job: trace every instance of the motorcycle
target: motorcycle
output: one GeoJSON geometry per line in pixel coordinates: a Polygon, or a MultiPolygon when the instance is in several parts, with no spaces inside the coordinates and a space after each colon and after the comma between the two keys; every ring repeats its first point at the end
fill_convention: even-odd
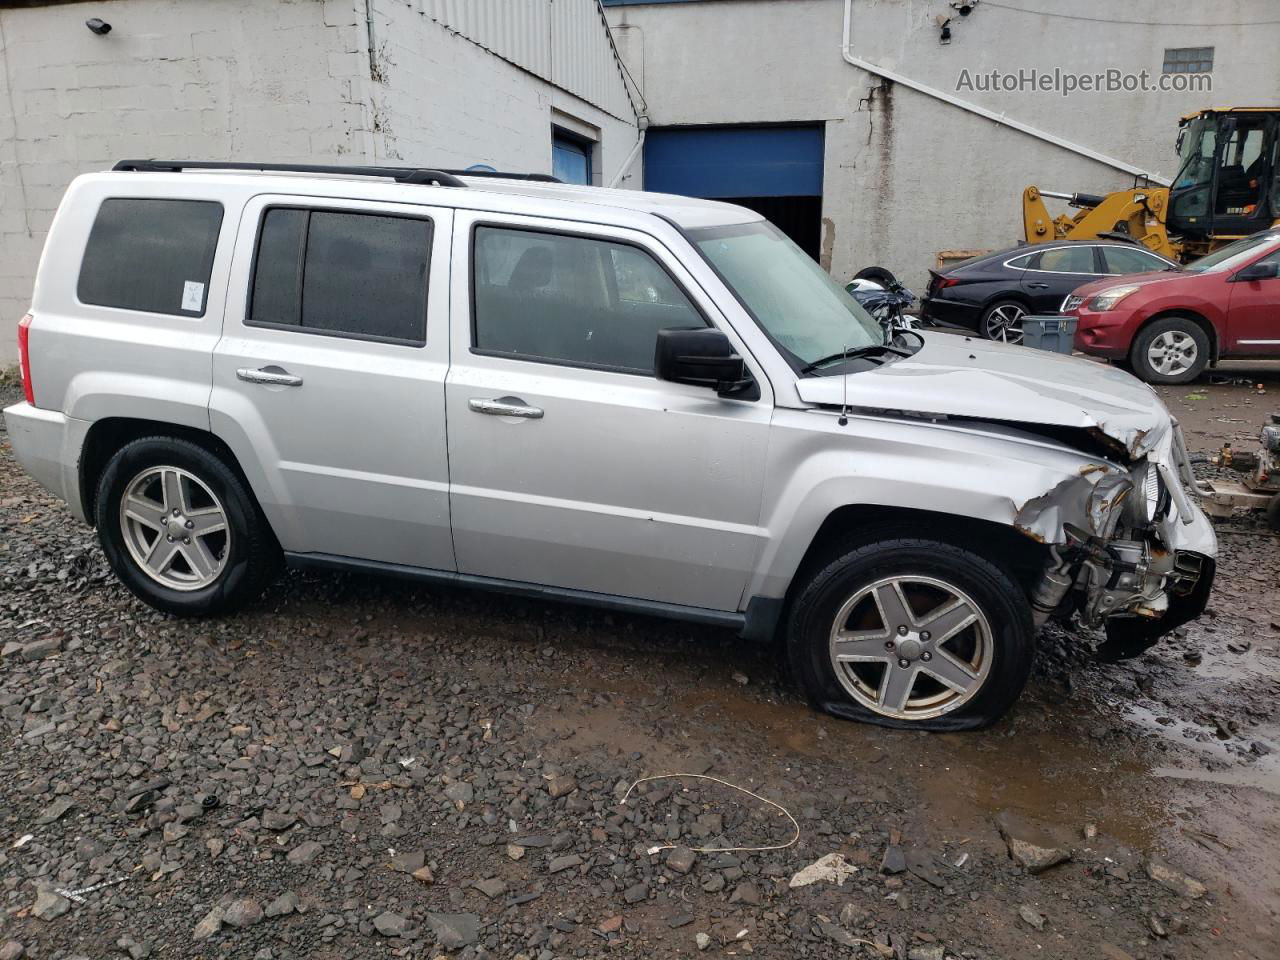
{"type": "Polygon", "coordinates": [[[917,330],[921,325],[918,318],[904,313],[917,299],[913,292],[900,283],[890,271],[881,267],[873,266],[862,269],[845,286],[845,290],[878,321],[891,337],[904,330],[917,330]]]}

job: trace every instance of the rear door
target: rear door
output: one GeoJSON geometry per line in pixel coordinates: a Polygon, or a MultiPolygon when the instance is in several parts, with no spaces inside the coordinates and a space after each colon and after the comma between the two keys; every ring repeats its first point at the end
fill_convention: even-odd
{"type": "Polygon", "coordinates": [[[1095,279],[1103,273],[1102,264],[1095,245],[1074,244],[1051,248],[1041,251],[1030,260],[1019,282],[1034,314],[1057,314],[1065,297],[1078,287],[1095,279]]]}
{"type": "Polygon", "coordinates": [[[246,206],[235,253],[222,338],[213,354],[212,429],[229,442],[244,468],[285,551],[452,570],[454,565],[449,523],[443,386],[448,362],[448,280],[452,211],[425,206],[311,198],[259,196],[246,206]]]}
{"type": "Polygon", "coordinates": [[[1126,275],[1154,271],[1161,271],[1169,268],[1171,264],[1152,253],[1140,247],[1104,246],[1098,248],[1102,256],[1106,275],[1126,275]]]}

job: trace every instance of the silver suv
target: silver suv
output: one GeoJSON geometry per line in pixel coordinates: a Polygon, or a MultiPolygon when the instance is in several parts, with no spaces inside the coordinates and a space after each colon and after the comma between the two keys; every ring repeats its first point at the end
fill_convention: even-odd
{"type": "Polygon", "coordinates": [[[748,638],[784,638],[794,672],[815,705],[840,716],[905,727],[958,730],[992,722],[1017,698],[1030,669],[1037,629],[1049,618],[1076,615],[1131,653],[1202,612],[1214,574],[1215,533],[1188,493],[1190,470],[1177,426],[1151,389],[1112,367],[953,335],[902,333],[891,338],[805,254],[751,210],[673,196],[428,170],[133,161],[73,182],[52,225],[19,344],[27,399],[5,411],[14,451],[27,470],[96,529],[117,576],[143,601],[177,616],[223,613],[252,600],[284,564],[375,572],[563,599],[735,628],[748,638]]]}

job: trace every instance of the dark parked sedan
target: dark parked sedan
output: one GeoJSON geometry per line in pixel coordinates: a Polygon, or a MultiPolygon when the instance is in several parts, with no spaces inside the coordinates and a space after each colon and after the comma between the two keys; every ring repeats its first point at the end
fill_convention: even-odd
{"type": "Polygon", "coordinates": [[[1065,297],[1084,284],[1111,275],[1123,275],[1178,267],[1175,263],[1143,247],[1126,242],[1082,241],[1016,247],[978,256],[930,273],[931,278],[920,313],[924,320],[969,328],[990,339],[1018,343],[1022,340],[1022,319],[1029,314],[1057,314],[1065,297]]]}

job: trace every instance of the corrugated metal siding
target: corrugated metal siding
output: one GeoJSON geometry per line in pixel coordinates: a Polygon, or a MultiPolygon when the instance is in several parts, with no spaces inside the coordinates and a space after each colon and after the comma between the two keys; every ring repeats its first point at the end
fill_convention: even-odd
{"type": "Polygon", "coordinates": [[[432,19],[478,45],[617,117],[632,120],[635,112],[597,0],[405,0],[432,19]]]}
{"type": "Polygon", "coordinates": [[[491,52],[547,80],[552,81],[551,49],[549,40],[551,25],[551,0],[419,0],[419,4],[427,16],[491,52]]]}

